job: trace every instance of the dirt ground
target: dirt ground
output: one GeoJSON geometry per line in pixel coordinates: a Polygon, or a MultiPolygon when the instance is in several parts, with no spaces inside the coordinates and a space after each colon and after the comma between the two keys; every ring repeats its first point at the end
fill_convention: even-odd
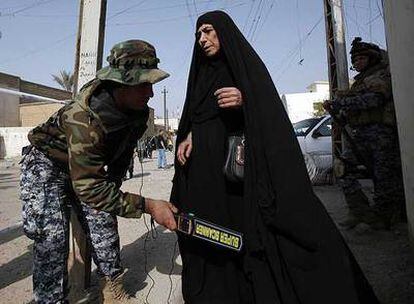
{"type": "MultiPolygon", "coordinates": [[[[147,297],[148,303],[160,304],[165,303],[170,299],[170,303],[182,303],[180,275],[181,271],[181,262],[176,246],[176,238],[174,234],[157,227],[158,238],[147,238],[147,230],[143,220],[135,220],[119,219],[119,229],[122,247],[121,253],[123,264],[129,270],[126,276],[126,288],[142,300],[147,297]]],[[[363,225],[348,231],[340,230],[382,303],[387,304],[414,304],[414,248],[409,247],[406,224],[401,224],[391,231],[374,231],[363,225]]],[[[0,303],[29,303],[32,299],[31,275],[32,253],[31,254],[32,242],[23,235],[20,224],[20,204],[18,200],[18,183],[19,171],[16,159],[8,162],[0,161],[0,303]]],[[[143,195],[167,199],[169,195],[173,170],[157,170],[155,160],[145,160],[143,178],[144,182],[143,195]]],[[[315,191],[336,223],[345,218],[347,210],[340,189],[336,186],[316,186],[315,191]]],[[[123,188],[128,191],[137,192],[141,181],[140,166],[136,163],[134,178],[125,182],[123,188]]],[[[92,276],[92,284],[96,284],[96,275],[92,276]]],[[[170,162],[172,155],[168,155],[170,162]]]]}

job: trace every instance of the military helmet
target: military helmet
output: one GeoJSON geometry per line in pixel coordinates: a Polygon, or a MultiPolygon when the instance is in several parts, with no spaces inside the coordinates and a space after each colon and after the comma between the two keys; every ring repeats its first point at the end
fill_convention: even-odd
{"type": "Polygon", "coordinates": [[[372,64],[377,62],[381,60],[382,54],[381,50],[378,45],[371,43],[363,42],[361,37],[356,37],[352,42],[352,46],[350,51],[351,57],[351,62],[353,63],[355,59],[356,56],[368,56],[370,59],[370,63],[372,64]]]}
{"type": "Polygon", "coordinates": [[[107,59],[109,66],[102,68],[97,72],[96,77],[102,80],[108,80],[128,85],[135,85],[148,82],[148,83],[154,84],[170,76],[169,74],[157,67],[157,66],[160,61],[156,56],[155,48],[147,42],[140,40],[128,40],[123,42],[118,43],[113,46],[107,59]]]}

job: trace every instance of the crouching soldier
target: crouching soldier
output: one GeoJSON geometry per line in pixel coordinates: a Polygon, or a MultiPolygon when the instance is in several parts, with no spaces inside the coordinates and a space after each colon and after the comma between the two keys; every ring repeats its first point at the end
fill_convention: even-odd
{"type": "Polygon", "coordinates": [[[120,248],[116,216],[131,218],[139,218],[142,213],[148,213],[160,224],[172,230],[176,228],[173,214],[176,210],[169,202],[147,198],[120,190],[121,183],[129,164],[137,141],[144,134],[149,113],[148,102],[153,95],[152,86],[170,75],[157,68],[158,60],[154,47],[146,42],[138,40],[130,40],[114,45],[108,58],[109,66],[98,71],[95,79],[84,86],[74,101],[64,106],[45,123],[33,129],[29,135],[30,146],[25,149],[22,161],[21,186],[21,199],[23,203],[23,214],[24,230],[27,236],[34,240],[33,255],[33,285],[35,301],[39,303],[67,303],[67,265],[68,249],[69,205],[76,211],[91,244],[94,260],[100,273],[104,299],[104,303],[133,303],[123,288],[122,283],[123,269],[120,263],[120,248]]]}

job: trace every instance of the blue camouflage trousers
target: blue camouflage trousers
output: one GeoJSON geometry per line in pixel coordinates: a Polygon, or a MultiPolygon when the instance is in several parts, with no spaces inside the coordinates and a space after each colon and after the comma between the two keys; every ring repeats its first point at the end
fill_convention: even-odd
{"type": "MultiPolygon", "coordinates": [[[[372,209],[382,218],[388,221],[397,221],[396,217],[401,216],[404,212],[405,202],[402,173],[400,155],[397,132],[391,127],[376,124],[361,127],[355,130],[354,142],[356,146],[360,148],[360,152],[364,154],[364,158],[372,169],[374,188],[374,200],[375,204],[372,209]]],[[[343,192],[346,194],[354,193],[362,188],[356,177],[350,169],[350,173],[346,173],[342,181],[343,192]]],[[[350,162],[355,162],[355,160],[350,160],[350,162]]]]}
{"type": "Polygon", "coordinates": [[[21,178],[20,182],[22,207],[23,227],[25,234],[34,241],[33,252],[33,292],[36,303],[67,303],[68,287],[67,281],[68,279],[67,262],[69,246],[69,224],[70,208],[74,209],[92,248],[92,256],[100,274],[114,278],[123,271],[120,262],[120,247],[116,216],[92,209],[87,205],[78,201],[72,189],[69,176],[42,153],[33,147],[23,156],[21,167],[21,178]]]}

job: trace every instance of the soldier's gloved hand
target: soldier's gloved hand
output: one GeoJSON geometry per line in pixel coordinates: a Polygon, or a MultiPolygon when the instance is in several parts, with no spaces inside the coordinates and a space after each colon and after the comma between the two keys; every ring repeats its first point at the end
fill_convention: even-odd
{"type": "Polygon", "coordinates": [[[177,228],[175,219],[173,214],[178,212],[177,208],[169,202],[161,200],[154,200],[146,197],[145,202],[145,212],[151,215],[157,223],[173,231],[177,228]]]}
{"type": "Polygon", "coordinates": [[[328,112],[332,111],[333,104],[332,100],[325,100],[322,105],[323,108],[328,112]]]}

